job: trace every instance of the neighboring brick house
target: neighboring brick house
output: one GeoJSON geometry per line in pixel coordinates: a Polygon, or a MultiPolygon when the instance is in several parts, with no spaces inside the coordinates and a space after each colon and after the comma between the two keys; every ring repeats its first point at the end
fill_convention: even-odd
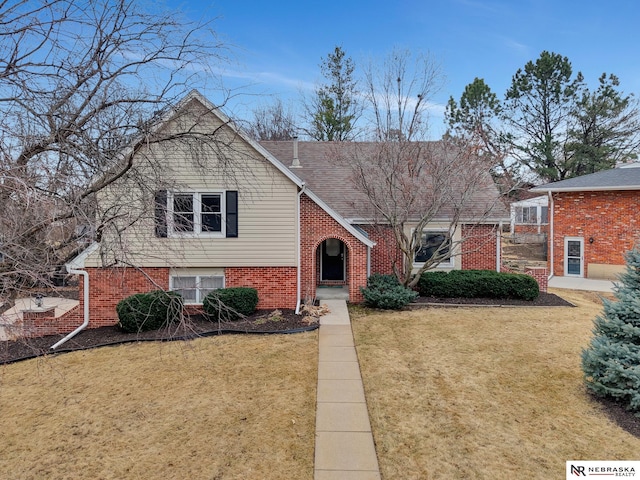
{"type": "Polygon", "coordinates": [[[624,270],[624,254],[636,245],[640,237],[640,165],[633,164],[536,187],[532,192],[546,192],[550,200],[550,228],[548,248],[548,266],[550,274],[554,276],[568,276],[598,279],[613,279],[624,270]]]}
{"type": "MultiPolygon", "coordinates": [[[[390,273],[392,262],[400,257],[389,231],[355,217],[349,200],[353,192],[345,172],[327,162],[327,144],[320,142],[255,142],[238,129],[206,99],[194,91],[160,122],[158,129],[177,138],[172,144],[138,144],[134,164],[140,177],[129,175],[101,193],[98,199],[98,212],[105,220],[99,243],[92,244],[70,267],[89,272],[89,328],[117,323],[115,307],[118,301],[132,294],[158,288],[176,290],[182,294],[187,304],[198,307],[207,292],[220,287],[251,286],[259,291],[259,308],[295,308],[305,299],[315,297],[318,285],[338,285],[347,287],[350,301],[362,301],[361,289],[371,273],[390,273]],[[216,131],[217,147],[203,154],[180,138],[178,133],[189,130],[190,134],[216,131]],[[136,183],[136,178],[146,178],[150,185],[136,183]],[[202,166],[204,157],[217,167],[202,166]]],[[[489,203],[500,206],[480,225],[463,224],[454,235],[460,237],[463,230],[471,235],[463,242],[469,247],[469,255],[453,256],[438,268],[497,268],[499,264],[499,245],[498,224],[509,217],[498,200],[498,192],[487,173],[490,185],[475,199],[474,206],[489,203]]],[[[445,237],[446,220],[444,216],[425,231],[426,242],[445,237]]]]}

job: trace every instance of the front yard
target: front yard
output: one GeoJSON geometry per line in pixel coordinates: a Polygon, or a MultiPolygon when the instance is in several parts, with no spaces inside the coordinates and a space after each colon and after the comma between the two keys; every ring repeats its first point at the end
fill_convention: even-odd
{"type": "Polygon", "coordinates": [[[600,299],[594,293],[561,291],[561,296],[578,307],[526,308],[435,308],[399,313],[370,313],[357,309],[352,310],[352,321],[373,431],[383,479],[509,479],[524,475],[528,478],[564,478],[565,460],[638,460],[640,440],[609,421],[583,387],[580,366],[580,351],[589,341],[593,317],[601,311],[600,299]]]}
{"type": "Polygon", "coordinates": [[[243,336],[232,335],[206,338],[188,342],[130,344],[84,351],[0,366],[0,477],[8,479],[217,479],[312,479],[313,473],[317,371],[317,331],[293,335],[243,336]]]}
{"type": "MultiPolygon", "coordinates": [[[[83,351],[0,366],[0,471],[3,478],[38,479],[88,478],[125,479],[183,478],[202,479],[313,479],[317,369],[317,331],[291,335],[209,337],[189,342],[132,344],[83,351]]],[[[561,291],[560,295],[579,307],[497,308],[430,308],[401,313],[373,312],[352,308],[352,322],[383,480],[488,478],[563,478],[566,459],[595,460],[638,459],[640,440],[610,421],[585,391],[581,380],[580,351],[589,341],[593,317],[601,311],[600,299],[594,293],[561,291]]]]}

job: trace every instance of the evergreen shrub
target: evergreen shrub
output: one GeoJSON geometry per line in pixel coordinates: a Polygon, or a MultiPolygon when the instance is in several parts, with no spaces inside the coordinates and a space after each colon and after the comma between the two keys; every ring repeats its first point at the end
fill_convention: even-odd
{"type": "Polygon", "coordinates": [[[174,322],[181,318],[183,307],[183,300],[179,293],[160,290],[150,292],[132,295],[122,300],[117,304],[116,309],[119,321],[117,325],[121,330],[130,333],[155,330],[174,322]]]}
{"type": "Polygon", "coordinates": [[[535,279],[528,275],[497,272],[489,270],[453,270],[448,272],[438,271],[429,271],[422,274],[418,284],[418,290],[421,296],[429,296],[445,298],[485,298],[533,300],[539,296],[539,286],[535,279]]]}
{"type": "Polygon", "coordinates": [[[258,294],[256,289],[248,287],[229,287],[231,288],[218,289],[211,292],[207,295],[203,301],[203,308],[206,314],[215,321],[220,320],[231,321],[240,319],[253,313],[256,309],[258,302],[258,294]]]}
{"type": "Polygon", "coordinates": [[[405,287],[400,284],[394,275],[389,275],[375,274],[368,277],[367,288],[361,288],[365,305],[373,308],[399,310],[414,300],[418,295],[418,293],[405,287]]]}
{"type": "Polygon", "coordinates": [[[637,247],[626,254],[626,271],[620,277],[620,282],[614,290],[615,301],[603,299],[603,314],[594,319],[593,337],[589,345],[582,353],[582,367],[587,388],[596,395],[617,401],[640,417],[640,251],[637,247]]]}

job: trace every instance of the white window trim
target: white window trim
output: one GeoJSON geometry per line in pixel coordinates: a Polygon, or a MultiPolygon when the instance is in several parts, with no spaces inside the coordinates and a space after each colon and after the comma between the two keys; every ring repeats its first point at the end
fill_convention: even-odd
{"type": "MultiPolygon", "coordinates": [[[[451,245],[450,250],[451,255],[448,259],[439,263],[435,265],[434,269],[455,269],[455,254],[453,253],[454,245],[451,245]]],[[[445,233],[451,237],[453,242],[453,237],[449,231],[449,229],[443,228],[431,228],[427,227],[422,230],[422,234],[427,233],[445,233]]],[[[424,266],[425,262],[415,262],[415,254],[413,255],[414,260],[412,264],[414,269],[418,269],[424,266]]],[[[411,229],[411,235],[415,232],[414,228],[411,229]]]]}
{"type": "Polygon", "coordinates": [[[169,191],[167,194],[167,236],[177,238],[205,237],[210,238],[226,238],[226,198],[225,191],[169,191]],[[174,195],[192,195],[193,199],[194,213],[194,232],[179,232],[174,229],[174,195]],[[201,199],[203,195],[219,195],[221,208],[221,232],[202,232],[201,229],[202,200],[201,199]]]}
{"type": "Polygon", "coordinates": [[[184,271],[185,272],[173,273],[170,276],[170,290],[173,291],[175,290],[174,279],[178,277],[195,277],[196,281],[196,301],[189,301],[185,299],[184,303],[188,305],[201,305],[204,298],[200,298],[200,288],[197,287],[201,282],[200,278],[207,277],[215,277],[222,278],[222,287],[219,288],[225,288],[226,283],[226,279],[224,274],[201,273],[201,274],[184,271]]]}

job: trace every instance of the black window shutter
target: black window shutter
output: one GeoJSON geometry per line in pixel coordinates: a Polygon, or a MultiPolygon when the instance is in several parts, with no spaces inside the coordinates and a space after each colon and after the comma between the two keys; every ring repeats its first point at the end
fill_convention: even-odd
{"type": "Polygon", "coordinates": [[[156,192],[155,197],[155,233],[156,237],[165,238],[167,237],[167,218],[166,214],[167,210],[167,190],[161,190],[156,192]]]}
{"type": "Polygon", "coordinates": [[[225,204],[226,210],[226,238],[233,238],[238,237],[238,191],[226,191],[226,199],[225,204]]]}

